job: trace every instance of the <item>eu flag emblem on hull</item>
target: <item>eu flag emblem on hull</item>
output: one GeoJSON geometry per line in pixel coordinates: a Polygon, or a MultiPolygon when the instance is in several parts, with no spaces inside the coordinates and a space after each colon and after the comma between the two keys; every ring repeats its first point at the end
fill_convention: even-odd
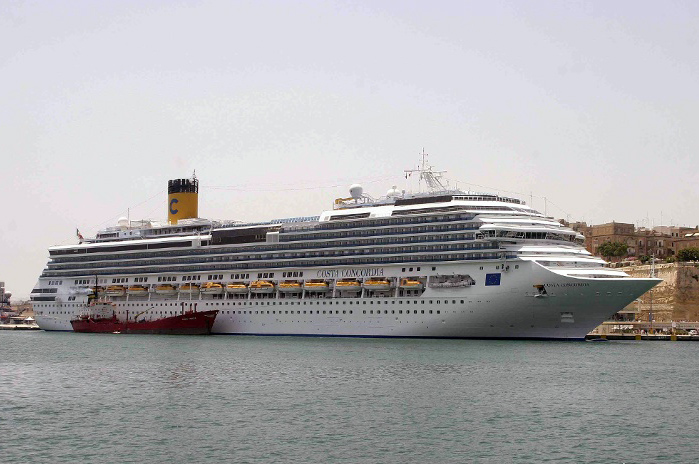
{"type": "Polygon", "coordinates": [[[499,273],[493,273],[489,274],[486,274],[485,281],[485,285],[488,286],[499,286],[500,284],[501,278],[501,274],[499,273]]]}

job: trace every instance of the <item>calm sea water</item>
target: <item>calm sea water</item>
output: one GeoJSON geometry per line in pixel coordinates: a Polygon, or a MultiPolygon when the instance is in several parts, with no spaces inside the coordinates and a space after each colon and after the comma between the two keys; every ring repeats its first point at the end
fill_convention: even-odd
{"type": "Polygon", "coordinates": [[[208,337],[86,334],[0,331],[0,462],[382,462],[697,462],[699,458],[699,342],[544,342],[258,337],[212,336],[208,337]]]}

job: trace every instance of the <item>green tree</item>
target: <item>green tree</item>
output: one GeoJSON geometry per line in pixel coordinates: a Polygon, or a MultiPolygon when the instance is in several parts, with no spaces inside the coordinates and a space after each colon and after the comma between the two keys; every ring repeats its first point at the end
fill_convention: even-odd
{"type": "Polygon", "coordinates": [[[628,251],[628,245],[624,243],[620,242],[606,242],[597,247],[597,252],[602,256],[608,259],[613,257],[617,257],[626,256],[628,251]]]}
{"type": "Polygon", "coordinates": [[[638,257],[639,261],[643,264],[647,263],[650,259],[650,257],[646,255],[642,255],[638,257]]]}
{"type": "Polygon", "coordinates": [[[679,251],[677,254],[677,258],[679,262],[690,261],[699,261],[699,247],[689,247],[679,251]]]}

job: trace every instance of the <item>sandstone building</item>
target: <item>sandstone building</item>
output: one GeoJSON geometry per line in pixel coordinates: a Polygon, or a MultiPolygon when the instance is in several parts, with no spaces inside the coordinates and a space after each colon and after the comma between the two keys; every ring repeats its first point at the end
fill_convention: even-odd
{"type": "Polygon", "coordinates": [[[699,229],[676,226],[658,226],[651,229],[643,227],[637,228],[632,223],[623,223],[614,221],[610,223],[595,225],[588,225],[584,222],[577,222],[569,223],[565,221],[560,221],[565,225],[582,234],[586,238],[585,246],[590,253],[599,256],[598,247],[606,242],[618,242],[625,243],[628,247],[627,258],[637,259],[643,256],[654,256],[659,259],[665,259],[675,255],[679,250],[689,247],[699,247],[699,229]]]}

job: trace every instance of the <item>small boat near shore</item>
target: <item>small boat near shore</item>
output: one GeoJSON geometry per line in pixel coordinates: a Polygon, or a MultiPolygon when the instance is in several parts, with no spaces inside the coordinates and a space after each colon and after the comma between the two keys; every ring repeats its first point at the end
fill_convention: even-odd
{"type": "Polygon", "coordinates": [[[114,304],[106,301],[92,303],[88,306],[87,311],[70,320],[73,331],[81,333],[119,333],[134,334],[209,335],[219,310],[200,311],[185,311],[177,315],[155,319],[139,319],[140,315],[136,315],[131,321],[127,312],[126,320],[121,320],[117,316],[114,304]]]}

